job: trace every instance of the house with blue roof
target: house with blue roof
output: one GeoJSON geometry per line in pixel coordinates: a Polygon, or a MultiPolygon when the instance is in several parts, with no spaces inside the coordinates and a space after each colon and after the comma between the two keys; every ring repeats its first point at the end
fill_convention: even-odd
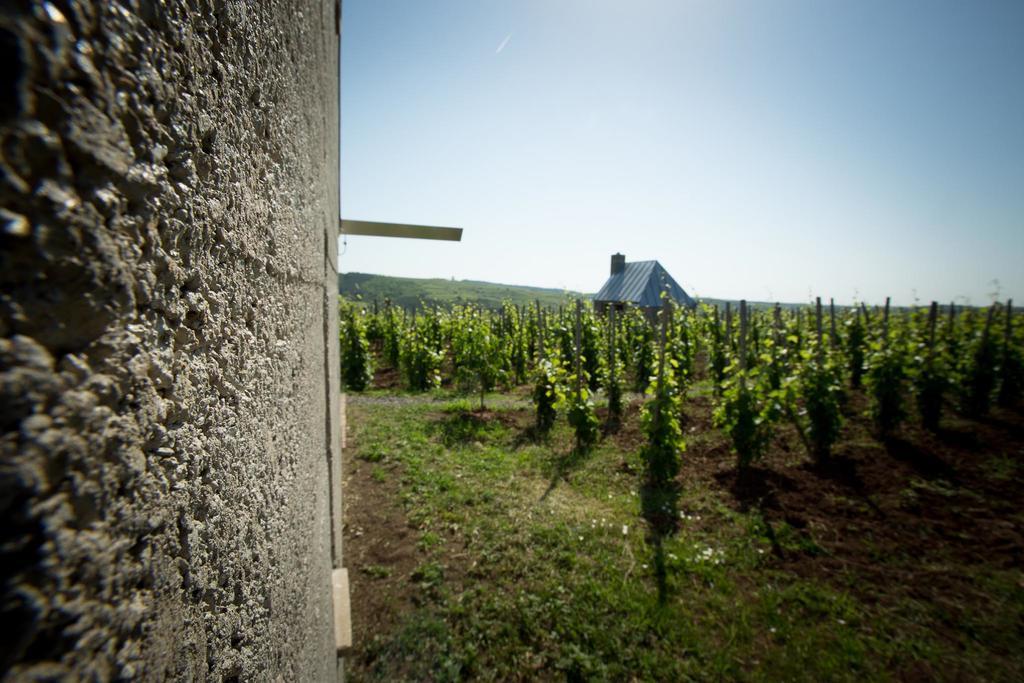
{"type": "Polygon", "coordinates": [[[611,275],[594,297],[594,304],[597,312],[604,312],[613,305],[620,309],[629,304],[652,312],[657,310],[662,306],[661,293],[666,292],[677,305],[695,308],[696,303],[657,261],[641,261],[627,263],[624,255],[616,253],[611,258],[611,275]]]}

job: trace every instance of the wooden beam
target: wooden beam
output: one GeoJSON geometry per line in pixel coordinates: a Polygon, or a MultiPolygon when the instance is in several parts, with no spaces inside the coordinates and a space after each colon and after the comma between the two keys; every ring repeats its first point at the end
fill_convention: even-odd
{"type": "Polygon", "coordinates": [[[462,229],[458,228],[415,225],[340,219],[340,234],[347,235],[355,235],[454,241],[461,241],[462,229]]]}

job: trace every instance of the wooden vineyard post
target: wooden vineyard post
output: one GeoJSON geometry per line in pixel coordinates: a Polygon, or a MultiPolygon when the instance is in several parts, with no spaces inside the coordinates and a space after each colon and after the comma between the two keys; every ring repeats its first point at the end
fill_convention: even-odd
{"type": "Polygon", "coordinates": [[[375,298],[373,302],[373,310],[374,316],[376,316],[378,312],[378,302],[376,298],[375,298]]]}
{"type": "Polygon", "coordinates": [[[732,318],[731,303],[727,301],[726,304],[726,333],[725,337],[726,341],[726,348],[731,350],[732,322],[732,318]]]}
{"type": "Polygon", "coordinates": [[[870,316],[865,304],[861,301],[859,311],[863,314],[865,325],[870,324],[870,316]]]}
{"type": "Polygon", "coordinates": [[[664,298],[662,308],[663,312],[660,339],[658,379],[656,390],[656,398],[654,406],[654,424],[659,426],[660,410],[660,400],[664,386],[664,377],[666,358],[668,319],[671,314],[671,303],[669,298],[664,298]]]}
{"type": "Polygon", "coordinates": [[[1006,301],[1006,309],[1001,373],[1002,377],[999,393],[999,403],[1003,405],[1011,405],[1019,394],[1019,389],[1015,388],[1017,383],[1012,379],[1015,373],[1011,347],[1013,340],[1012,308],[1013,302],[1012,298],[1006,301]]]}
{"type": "Polygon", "coordinates": [[[575,372],[576,378],[575,387],[577,400],[581,400],[581,391],[582,387],[581,376],[581,327],[582,305],[581,299],[577,299],[575,310],[575,372]]]}
{"type": "Polygon", "coordinates": [[[770,361],[772,368],[773,377],[782,377],[782,368],[778,366],[782,363],[782,358],[781,354],[784,342],[784,335],[781,305],[777,302],[774,307],[773,312],[773,342],[770,361]]]}
{"type": "MultiPolygon", "coordinates": [[[[669,324],[669,330],[668,335],[669,339],[675,339],[676,333],[674,316],[674,312],[670,312],[668,320],[669,324]]],[[[666,296],[666,300],[670,297],[666,296]]]]}
{"type": "Polygon", "coordinates": [[[802,307],[797,307],[795,311],[795,338],[794,347],[796,351],[800,351],[804,342],[804,335],[802,329],[802,307]]]}
{"type": "Polygon", "coordinates": [[[823,342],[822,306],[820,296],[816,298],[816,325],[817,347],[817,353],[819,361],[823,358],[824,353],[823,342]]]}
{"type": "Polygon", "coordinates": [[[774,321],[774,336],[775,346],[777,350],[781,345],[782,337],[782,324],[781,305],[777,302],[774,307],[773,315],[774,321]]]}
{"type": "Polygon", "coordinates": [[[544,316],[538,299],[536,303],[537,319],[537,342],[538,356],[540,361],[545,360],[546,356],[545,343],[544,316]]]}
{"type": "MultiPolygon", "coordinates": [[[[989,348],[991,329],[995,313],[999,305],[998,302],[993,302],[988,311],[976,362],[979,365],[983,365],[982,354],[987,358],[988,355],[987,350],[989,348]]],[[[988,409],[988,394],[991,393],[992,386],[987,386],[984,390],[978,389],[979,394],[975,398],[975,402],[979,413],[985,413],[988,409]]],[[[984,386],[983,382],[978,381],[971,384],[984,386]]],[[[995,363],[994,350],[990,362],[995,363]]]]}
{"type": "Polygon", "coordinates": [[[838,337],[836,325],[835,312],[834,298],[830,298],[829,310],[830,316],[831,346],[835,349],[838,345],[838,337]]]}
{"type": "Polygon", "coordinates": [[[748,321],[749,327],[748,334],[750,341],[751,349],[753,357],[756,358],[760,356],[760,333],[756,318],[752,314],[749,310],[748,321]]]}
{"type": "Polygon", "coordinates": [[[747,369],[747,364],[746,343],[748,319],[748,309],[746,299],[740,300],[740,319],[739,342],[740,369],[741,371],[741,382],[745,380],[745,372],[747,369]]]}
{"type": "Polygon", "coordinates": [[[888,345],[889,320],[890,310],[890,297],[886,297],[883,319],[883,347],[888,345]]]}
{"type": "Polygon", "coordinates": [[[746,369],[746,299],[739,299],[739,363],[740,381],[743,381],[746,369]]]}
{"type": "Polygon", "coordinates": [[[1012,339],[1012,306],[1013,302],[1012,298],[1007,300],[1006,307],[1004,338],[1004,366],[1009,354],[1010,346],[1012,339]]]}
{"type": "Polygon", "coordinates": [[[934,353],[934,349],[936,326],[938,311],[938,306],[937,302],[933,301],[930,307],[928,323],[929,336],[928,337],[928,360],[930,366],[934,353]]]}
{"type": "Polygon", "coordinates": [[[609,366],[610,386],[615,386],[616,377],[615,376],[616,350],[616,312],[614,302],[609,309],[609,358],[608,360],[609,366]]]}
{"type": "Polygon", "coordinates": [[[998,305],[997,303],[993,303],[989,309],[983,334],[982,343],[987,344],[995,311],[998,305]]]}

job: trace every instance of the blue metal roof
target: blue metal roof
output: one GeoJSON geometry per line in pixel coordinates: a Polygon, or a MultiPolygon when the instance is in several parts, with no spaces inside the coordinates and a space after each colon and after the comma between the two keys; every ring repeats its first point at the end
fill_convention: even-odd
{"type": "Polygon", "coordinates": [[[667,289],[674,301],[681,305],[693,307],[697,304],[657,261],[626,262],[623,272],[611,276],[595,296],[594,302],[627,302],[642,307],[661,307],[660,293],[667,289]]]}

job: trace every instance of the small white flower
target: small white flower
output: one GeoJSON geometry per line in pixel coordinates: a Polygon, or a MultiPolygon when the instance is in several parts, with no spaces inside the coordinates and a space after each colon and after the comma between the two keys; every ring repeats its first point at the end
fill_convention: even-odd
{"type": "Polygon", "coordinates": [[[582,542],[584,539],[584,537],[582,536],[578,536],[578,540],[582,542]]]}
{"type": "Polygon", "coordinates": [[[628,534],[628,525],[623,525],[622,528],[622,533],[624,536],[628,534]]]}
{"type": "Polygon", "coordinates": [[[769,630],[771,633],[775,633],[776,632],[776,628],[774,627],[770,627],[769,630]]]}
{"type": "Polygon", "coordinates": [[[838,623],[841,625],[846,625],[846,624],[845,620],[841,619],[837,619],[838,623]]]}

